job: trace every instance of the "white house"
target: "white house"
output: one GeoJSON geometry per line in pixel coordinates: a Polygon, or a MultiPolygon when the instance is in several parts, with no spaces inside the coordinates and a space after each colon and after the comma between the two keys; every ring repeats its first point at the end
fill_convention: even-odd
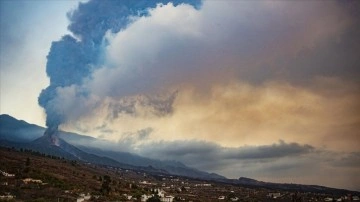
{"type": "Polygon", "coordinates": [[[11,174],[4,171],[0,170],[0,172],[3,176],[8,177],[15,177],[15,174],[11,174]]]}
{"type": "Polygon", "coordinates": [[[148,195],[144,194],[142,195],[141,196],[141,200],[142,202],[146,202],[149,198],[153,197],[153,195],[148,195]]]}
{"type": "Polygon", "coordinates": [[[229,200],[233,201],[238,201],[240,199],[238,197],[234,197],[229,200]]]}
{"type": "Polygon", "coordinates": [[[268,197],[270,197],[275,199],[281,197],[281,193],[277,192],[275,193],[270,193],[269,192],[268,197]]]}
{"type": "Polygon", "coordinates": [[[168,195],[170,196],[161,197],[160,200],[162,202],[173,202],[174,198],[174,196],[168,195]]]}
{"type": "Polygon", "coordinates": [[[139,184],[147,185],[151,185],[153,183],[146,181],[140,181],[139,184]]]}
{"type": "Polygon", "coordinates": [[[82,195],[81,193],[78,199],[77,197],[77,202],[81,202],[85,201],[90,200],[91,196],[89,193],[86,195],[82,193],[82,195]]]}
{"type": "Polygon", "coordinates": [[[0,199],[8,200],[9,199],[13,199],[16,197],[8,193],[5,195],[0,195],[0,199]]]}
{"type": "Polygon", "coordinates": [[[204,183],[202,184],[195,184],[195,187],[210,187],[213,185],[204,183]]]}
{"type": "Polygon", "coordinates": [[[155,193],[157,193],[157,194],[160,198],[165,196],[165,191],[161,189],[157,188],[151,190],[155,193]]]}
{"type": "Polygon", "coordinates": [[[35,183],[42,184],[42,180],[30,178],[26,178],[22,180],[24,181],[23,182],[26,184],[31,183],[35,183]]]}

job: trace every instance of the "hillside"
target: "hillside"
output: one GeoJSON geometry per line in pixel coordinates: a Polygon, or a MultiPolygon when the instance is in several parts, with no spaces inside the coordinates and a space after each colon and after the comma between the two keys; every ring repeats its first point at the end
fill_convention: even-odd
{"type": "Polygon", "coordinates": [[[187,166],[178,161],[163,161],[142,157],[138,155],[126,152],[114,151],[107,149],[106,145],[112,145],[113,143],[87,136],[67,132],[59,131],[59,137],[63,143],[64,148],[57,148],[46,143],[46,139],[43,138],[45,128],[16,119],[8,115],[0,115],[0,145],[8,147],[25,148],[56,156],[64,157],[68,159],[81,160],[88,162],[125,168],[139,167],[138,169],[146,170],[150,167],[157,172],[162,172],[190,177],[206,179],[227,179],[224,177],[217,174],[204,172],[187,166]]]}
{"type": "Polygon", "coordinates": [[[85,164],[81,162],[43,154],[29,150],[19,150],[0,148],[0,160],[1,158],[0,170],[16,175],[12,178],[7,178],[1,175],[1,191],[0,195],[4,195],[7,192],[16,195],[16,199],[21,200],[32,201],[29,199],[38,199],[38,201],[53,201],[58,198],[62,201],[73,200],[77,198],[82,193],[90,193],[93,195],[98,195],[101,200],[108,198],[114,197],[121,200],[124,197],[112,195],[111,197],[105,196],[104,191],[102,187],[104,176],[109,176],[112,183],[110,188],[116,190],[128,193],[132,191],[125,187],[129,186],[125,180],[119,181],[119,176],[115,176],[115,172],[111,172],[104,167],[89,164],[85,164]],[[31,183],[27,184],[22,181],[27,178],[39,179],[44,183],[31,183]]]}
{"type": "MultiPolygon", "coordinates": [[[[15,197],[12,201],[45,201],[49,202],[54,201],[76,201],[74,200],[88,197],[92,201],[139,201],[143,197],[148,196],[160,191],[175,201],[219,201],[219,198],[223,197],[228,201],[289,201],[293,200],[312,201],[322,201],[326,198],[338,198],[347,196],[351,193],[355,197],[358,192],[343,191],[342,193],[323,193],[299,191],[290,191],[274,188],[254,187],[214,181],[209,181],[164,174],[155,174],[137,170],[127,169],[122,169],[106,166],[100,166],[43,154],[29,150],[19,150],[0,147],[0,196],[5,197],[15,197]],[[5,176],[4,173],[9,174],[13,174],[16,176],[5,176]],[[276,194],[277,198],[273,197],[276,194]]],[[[247,182],[254,182],[254,180],[246,179],[247,182]]]]}

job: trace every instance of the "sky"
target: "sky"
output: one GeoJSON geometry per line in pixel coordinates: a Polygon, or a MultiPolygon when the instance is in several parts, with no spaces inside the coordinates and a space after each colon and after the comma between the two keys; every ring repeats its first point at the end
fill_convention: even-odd
{"type": "Polygon", "coordinates": [[[234,178],[244,176],[266,181],[325,185],[334,187],[360,190],[360,133],[360,56],[360,24],[359,1],[195,1],[191,0],[161,1],[82,1],[44,1],[40,0],[12,1],[1,1],[0,60],[1,64],[0,81],[0,114],[8,114],[31,123],[92,136],[112,142],[106,147],[115,150],[126,151],[161,160],[177,160],[196,168],[234,178]]]}

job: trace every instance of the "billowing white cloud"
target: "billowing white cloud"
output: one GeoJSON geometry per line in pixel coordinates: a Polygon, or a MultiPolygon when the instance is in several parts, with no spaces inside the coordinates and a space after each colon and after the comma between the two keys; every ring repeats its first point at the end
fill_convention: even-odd
{"type": "Polygon", "coordinates": [[[170,3],[166,5],[160,5],[149,11],[149,16],[137,17],[126,29],[114,34],[108,34],[109,45],[107,49],[107,66],[95,71],[89,85],[93,93],[103,96],[123,96],[176,88],[180,85],[210,86],[215,82],[223,82],[229,79],[241,79],[251,81],[259,81],[271,79],[275,76],[288,74],[286,67],[277,67],[273,64],[281,58],[288,57],[294,58],[298,52],[315,47],[320,42],[339,35],[350,23],[348,17],[337,7],[335,2],[315,2],[309,7],[308,3],[300,2],[247,2],[205,1],[201,9],[197,10],[191,6],[186,4],[174,6],[170,3]]]}
{"type": "MultiPolygon", "coordinates": [[[[132,132],[149,127],[154,129],[150,139],[161,140],[185,140],[189,139],[210,140],[222,145],[234,147],[246,144],[251,145],[269,144],[279,139],[313,145],[317,147],[326,147],[340,151],[357,151],[357,145],[358,125],[360,118],[357,112],[360,107],[358,102],[359,96],[357,85],[341,80],[320,78],[312,83],[313,88],[295,86],[284,82],[270,82],[259,86],[236,82],[228,85],[217,85],[206,93],[188,88],[182,89],[169,100],[166,96],[163,100],[155,101],[148,98],[139,96],[131,99],[120,100],[112,99],[103,100],[91,110],[91,114],[79,120],[74,120],[66,125],[67,129],[76,128],[82,128],[84,132],[100,136],[106,139],[118,140],[122,138],[122,134],[132,132]],[[110,134],[101,132],[97,127],[104,125],[114,132],[110,134]]],[[[82,105],[87,107],[88,102],[84,101],[82,105]]],[[[65,105],[66,101],[61,101],[65,105]]]]}

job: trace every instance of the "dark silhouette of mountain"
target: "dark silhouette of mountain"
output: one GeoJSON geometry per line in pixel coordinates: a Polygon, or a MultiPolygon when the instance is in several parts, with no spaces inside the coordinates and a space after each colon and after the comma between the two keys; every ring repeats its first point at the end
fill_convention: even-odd
{"type": "Polygon", "coordinates": [[[109,157],[118,161],[128,164],[136,166],[140,166],[144,167],[151,166],[155,168],[165,170],[174,175],[185,176],[194,178],[213,179],[226,179],[226,178],[217,174],[213,173],[209,173],[192,168],[188,167],[182,163],[177,161],[163,161],[146,158],[138,155],[125,152],[111,151],[103,150],[98,148],[82,146],[77,146],[84,151],[95,154],[100,156],[104,156],[109,157]]]}
{"type": "Polygon", "coordinates": [[[113,166],[124,168],[133,168],[135,167],[125,164],[121,163],[117,161],[107,157],[102,157],[92,154],[85,152],[70,144],[60,138],[58,140],[58,145],[52,144],[52,140],[47,136],[43,136],[27,144],[29,145],[27,148],[43,153],[55,156],[63,157],[69,159],[82,161],[94,164],[113,166]]]}
{"type": "Polygon", "coordinates": [[[242,186],[252,188],[263,188],[275,190],[291,191],[292,193],[293,191],[300,192],[305,192],[322,193],[340,195],[350,193],[356,195],[360,193],[356,191],[351,191],[343,189],[332,188],[323,186],[315,185],[291,184],[293,183],[277,183],[258,181],[258,180],[245,177],[240,177],[239,179],[235,179],[217,180],[223,182],[242,186]]]}
{"type": "MultiPolygon", "coordinates": [[[[44,132],[45,132],[46,128],[33,124],[28,123],[22,120],[18,120],[6,114],[2,114],[0,117],[0,139],[4,139],[15,142],[27,142],[32,141],[43,136],[44,132]]],[[[59,131],[59,137],[70,143],[95,141],[97,139],[92,137],[81,135],[74,133],[59,131]]]]}
{"type": "Polygon", "coordinates": [[[8,115],[4,114],[0,116],[0,139],[16,142],[28,142],[36,139],[40,137],[44,134],[45,128],[43,128],[33,124],[30,124],[22,120],[18,120],[8,115]]]}
{"type": "Polygon", "coordinates": [[[91,163],[113,166],[132,169],[150,170],[153,172],[168,173],[174,175],[205,179],[225,179],[227,178],[214,173],[209,173],[188,167],[182,163],[177,161],[163,161],[142,157],[138,155],[125,152],[107,150],[102,148],[94,147],[98,145],[105,145],[104,147],[110,143],[104,140],[99,140],[95,138],[78,134],[60,131],[58,132],[59,142],[58,146],[54,145],[49,136],[44,136],[45,128],[16,119],[8,115],[0,115],[0,145],[9,147],[24,148],[30,149],[36,151],[50,155],[62,157],[74,160],[79,160],[91,163]]]}
{"type": "Polygon", "coordinates": [[[244,177],[240,177],[238,180],[238,183],[249,184],[254,184],[252,185],[258,184],[261,182],[254,179],[244,177]]]}

